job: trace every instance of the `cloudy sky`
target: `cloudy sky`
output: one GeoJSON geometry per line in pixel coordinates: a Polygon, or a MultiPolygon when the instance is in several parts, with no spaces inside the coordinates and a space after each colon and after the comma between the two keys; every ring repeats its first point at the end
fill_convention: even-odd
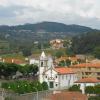
{"type": "Polygon", "coordinates": [[[100,0],[0,0],[0,24],[14,25],[28,23],[34,23],[44,21],[48,21],[61,22],[67,24],[78,24],[100,29],[100,0]]]}

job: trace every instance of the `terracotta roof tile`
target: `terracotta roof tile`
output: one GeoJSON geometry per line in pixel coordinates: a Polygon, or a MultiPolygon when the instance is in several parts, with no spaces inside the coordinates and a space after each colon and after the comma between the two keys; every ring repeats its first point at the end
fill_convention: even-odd
{"type": "Polygon", "coordinates": [[[77,68],[88,67],[100,68],[100,63],[83,63],[75,65],[71,66],[74,68],[77,68]]]}
{"type": "Polygon", "coordinates": [[[85,95],[79,92],[60,92],[62,93],[58,93],[54,94],[49,97],[50,99],[47,100],[88,100],[88,97],[85,95]]]}
{"type": "Polygon", "coordinates": [[[56,71],[60,74],[74,74],[75,73],[72,68],[59,67],[54,69],[56,70],[54,71],[56,71]]]}
{"type": "Polygon", "coordinates": [[[25,63],[25,61],[20,59],[18,59],[12,58],[14,59],[10,58],[7,58],[3,59],[3,62],[10,63],[21,64],[25,63]]]}
{"type": "Polygon", "coordinates": [[[100,81],[100,80],[99,80],[95,78],[91,78],[93,77],[89,78],[84,78],[77,81],[74,83],[99,83],[100,81]]]}
{"type": "Polygon", "coordinates": [[[57,62],[65,60],[63,61],[67,60],[76,61],[79,59],[75,56],[76,57],[71,57],[63,56],[55,60],[57,62]]]}

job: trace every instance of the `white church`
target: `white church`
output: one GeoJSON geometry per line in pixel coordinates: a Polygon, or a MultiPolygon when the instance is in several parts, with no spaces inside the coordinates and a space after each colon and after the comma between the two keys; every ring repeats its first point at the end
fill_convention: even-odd
{"type": "Polygon", "coordinates": [[[55,67],[53,64],[53,59],[51,57],[47,57],[43,51],[39,59],[39,80],[42,84],[43,81],[47,82],[47,83],[49,87],[49,89],[62,89],[66,87],[66,88],[73,85],[76,80],[77,82],[77,76],[75,72],[70,68],[64,67],[55,67]]]}

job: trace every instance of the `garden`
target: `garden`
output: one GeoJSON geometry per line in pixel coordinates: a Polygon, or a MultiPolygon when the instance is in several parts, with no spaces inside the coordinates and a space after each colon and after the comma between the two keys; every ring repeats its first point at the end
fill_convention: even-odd
{"type": "Polygon", "coordinates": [[[9,90],[15,93],[22,94],[36,92],[41,91],[48,90],[48,86],[46,82],[41,83],[37,81],[30,82],[28,81],[23,80],[25,81],[20,80],[22,81],[8,82],[3,82],[1,86],[1,88],[4,88],[5,90],[9,90]]]}

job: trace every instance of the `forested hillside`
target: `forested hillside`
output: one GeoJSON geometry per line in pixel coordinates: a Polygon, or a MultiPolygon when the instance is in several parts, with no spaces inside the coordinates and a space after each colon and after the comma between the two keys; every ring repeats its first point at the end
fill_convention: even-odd
{"type": "MultiPolygon", "coordinates": [[[[0,43],[1,46],[4,41],[5,43],[4,44],[5,46],[0,48],[0,53],[4,53],[5,52],[7,53],[12,52],[16,52],[28,50],[29,51],[33,49],[34,47],[34,42],[39,41],[39,43],[45,43],[46,47],[47,46],[46,42],[52,39],[59,38],[73,37],[72,36],[83,34],[88,32],[92,32],[99,31],[88,27],[77,25],[66,25],[61,23],[53,22],[43,22],[41,23],[33,24],[29,24],[13,26],[6,26],[8,25],[4,26],[5,25],[1,26],[0,27],[0,40],[3,41],[3,42],[0,43]]],[[[40,44],[38,46],[40,49],[40,44]]]]}
{"type": "Polygon", "coordinates": [[[99,57],[98,58],[100,57],[100,32],[93,32],[91,33],[83,34],[79,36],[75,36],[73,39],[73,43],[72,47],[74,52],[77,53],[81,53],[83,54],[86,53],[84,54],[88,53],[95,54],[96,52],[99,57]]]}

